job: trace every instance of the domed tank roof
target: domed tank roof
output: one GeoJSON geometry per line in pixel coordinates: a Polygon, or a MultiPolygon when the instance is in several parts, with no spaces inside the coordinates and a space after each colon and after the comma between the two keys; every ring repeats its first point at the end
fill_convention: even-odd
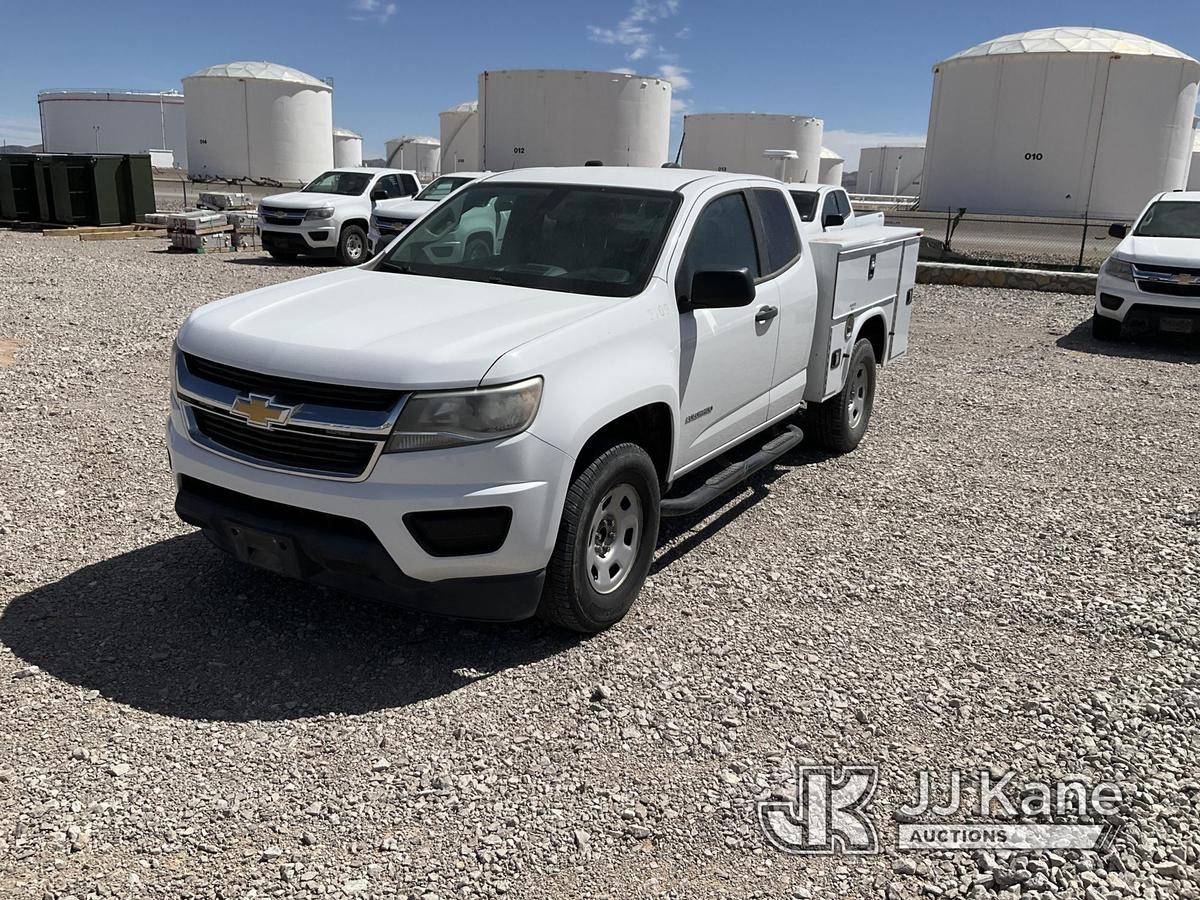
{"type": "Polygon", "coordinates": [[[1001,36],[959,52],[943,62],[967,58],[1014,54],[1039,53],[1110,53],[1159,57],[1196,62],[1192,57],[1170,46],[1143,36],[1109,29],[1086,27],[1055,27],[1027,31],[1001,36]]]}
{"type": "Polygon", "coordinates": [[[227,78],[286,82],[304,85],[319,89],[332,90],[330,85],[308,74],[289,67],[265,61],[236,61],[202,69],[184,78],[227,78]]]}
{"type": "Polygon", "coordinates": [[[361,140],[362,136],[359,134],[345,128],[335,127],[332,132],[334,137],[356,138],[361,140]]]}

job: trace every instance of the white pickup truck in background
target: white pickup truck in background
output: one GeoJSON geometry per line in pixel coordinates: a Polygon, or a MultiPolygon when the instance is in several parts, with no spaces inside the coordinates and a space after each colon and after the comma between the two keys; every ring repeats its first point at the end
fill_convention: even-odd
{"type": "Polygon", "coordinates": [[[357,265],[370,256],[367,235],[373,207],[377,202],[408,197],[420,192],[421,186],[415,172],[381,168],[341,168],[325,172],[299,191],[265,197],[259,204],[259,229],[263,247],[274,259],[289,260],[299,255],[334,257],[344,265],[357,265]]]}
{"type": "Polygon", "coordinates": [[[168,442],[180,516],[237,559],[271,571],[440,613],[491,620],[516,620],[536,614],[567,628],[595,633],[623,618],[641,589],[656,549],[660,517],[692,514],[800,444],[802,424],[819,444],[835,452],[849,452],[862,440],[872,415],[877,368],[906,353],[920,231],[878,226],[807,237],[785,185],[768,178],[688,170],[590,167],[522,170],[487,176],[457,191],[366,265],[265,287],[201,307],[181,327],[173,356],[168,442]],[[493,222],[490,254],[448,263],[440,251],[446,234],[474,215],[493,222]]]}
{"type": "Polygon", "coordinates": [[[870,226],[881,226],[885,224],[883,212],[857,214],[846,191],[842,187],[812,183],[791,183],[787,186],[807,234],[814,235],[833,231],[870,226]]]}
{"type": "MultiPolygon", "coordinates": [[[[400,233],[456,190],[482,177],[486,172],[459,172],[453,174],[441,176],[422,189],[415,197],[396,200],[386,200],[376,203],[370,222],[368,237],[371,254],[378,252],[400,233]]],[[[464,248],[469,240],[469,234],[463,242],[464,248]]]]}
{"type": "Polygon", "coordinates": [[[1140,214],[1132,228],[1121,224],[1110,225],[1109,234],[1122,240],[1100,269],[1093,320],[1093,335],[1099,340],[1119,340],[1123,328],[1200,335],[1200,192],[1175,192],[1156,195],[1140,214]]]}

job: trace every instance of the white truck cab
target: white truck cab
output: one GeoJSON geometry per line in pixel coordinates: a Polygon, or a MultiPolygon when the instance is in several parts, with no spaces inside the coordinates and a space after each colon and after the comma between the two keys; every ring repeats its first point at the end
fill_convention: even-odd
{"type": "Polygon", "coordinates": [[[431,182],[412,198],[381,201],[376,204],[371,218],[368,239],[372,254],[378,252],[400,233],[456,190],[482,177],[487,172],[458,172],[441,176],[431,182]]]}
{"type": "Polygon", "coordinates": [[[1093,320],[1093,334],[1099,340],[1119,340],[1123,328],[1200,335],[1200,192],[1175,191],[1157,194],[1139,215],[1131,228],[1122,224],[1110,225],[1109,234],[1122,240],[1100,269],[1093,320]]]}
{"type": "Polygon", "coordinates": [[[266,197],[259,204],[259,227],[263,248],[275,259],[293,259],[298,255],[335,256],[343,265],[356,265],[368,258],[367,232],[373,208],[377,201],[406,198],[415,194],[422,188],[413,171],[379,168],[341,168],[326,171],[300,190],[266,197]]]}
{"type": "Polygon", "coordinates": [[[595,633],[622,619],[637,596],[656,551],[660,517],[691,514],[797,447],[806,428],[824,448],[847,453],[862,441],[872,415],[877,368],[906,353],[920,231],[879,226],[808,239],[784,184],[762,177],[677,169],[584,167],[518,170],[490,175],[459,189],[366,264],[249,291],[199,308],[183,323],[174,348],[167,442],[180,515],[233,557],[264,569],[434,612],[490,620],[517,620],[536,614],[570,629],[595,633]],[[454,259],[442,252],[446,237],[475,215],[493,222],[487,255],[454,259]],[[697,486],[680,477],[712,462],[721,468],[697,486]]]}
{"type": "Polygon", "coordinates": [[[807,233],[813,236],[828,232],[867,226],[885,225],[883,213],[857,214],[847,193],[842,187],[815,183],[789,183],[787,187],[807,233]]]}

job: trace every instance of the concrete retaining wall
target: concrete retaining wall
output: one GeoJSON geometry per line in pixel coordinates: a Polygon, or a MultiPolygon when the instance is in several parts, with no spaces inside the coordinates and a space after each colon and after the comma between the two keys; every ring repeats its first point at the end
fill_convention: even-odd
{"type": "Polygon", "coordinates": [[[917,283],[946,284],[966,286],[1002,288],[1076,294],[1095,294],[1097,274],[1081,273],[929,262],[918,262],[917,283]]]}

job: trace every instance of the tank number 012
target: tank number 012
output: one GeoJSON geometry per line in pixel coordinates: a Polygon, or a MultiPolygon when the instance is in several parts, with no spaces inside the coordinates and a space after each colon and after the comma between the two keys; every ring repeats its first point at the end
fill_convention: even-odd
{"type": "Polygon", "coordinates": [[[525,148],[523,147],[513,147],[513,154],[525,154],[525,148]]]}
{"type": "Polygon", "coordinates": [[[1041,161],[1043,158],[1043,154],[1039,152],[1027,152],[1024,157],[1026,161],[1041,161]]]}

